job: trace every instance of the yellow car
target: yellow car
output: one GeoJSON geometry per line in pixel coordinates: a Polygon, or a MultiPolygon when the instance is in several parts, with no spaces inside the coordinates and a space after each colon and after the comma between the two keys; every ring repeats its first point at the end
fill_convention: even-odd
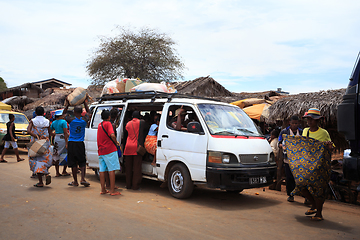
{"type": "Polygon", "coordinates": [[[6,123],[9,121],[9,114],[13,114],[15,117],[14,124],[15,122],[15,133],[17,137],[17,142],[19,146],[25,146],[27,142],[28,143],[30,142],[31,136],[27,134],[27,129],[29,122],[28,118],[23,114],[22,113],[4,110],[0,110],[0,144],[3,145],[4,141],[2,141],[3,137],[6,135],[7,131],[6,123]]]}

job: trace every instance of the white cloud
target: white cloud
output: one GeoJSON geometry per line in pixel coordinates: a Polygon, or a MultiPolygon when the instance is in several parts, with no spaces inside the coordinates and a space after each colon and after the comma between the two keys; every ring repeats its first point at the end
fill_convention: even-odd
{"type": "Polygon", "coordinates": [[[218,76],[218,81],[225,84],[232,91],[242,91],[247,89],[268,90],[263,88],[277,85],[286,91],[296,89],[308,89],[305,85],[294,86],[283,79],[272,83],[262,84],[262,81],[269,82],[276,76],[294,76],[307,81],[310,74],[317,77],[313,79],[314,91],[320,90],[322,86],[318,85],[319,79],[327,79],[328,88],[342,86],[346,87],[346,80],[351,71],[358,50],[360,1],[352,1],[246,1],[117,1],[113,0],[95,1],[76,0],[72,1],[12,1],[0,0],[0,7],[3,11],[0,20],[1,41],[0,56],[0,74],[7,82],[9,86],[14,86],[22,83],[55,77],[64,81],[72,81],[74,85],[84,85],[89,78],[86,73],[85,66],[91,52],[99,43],[97,35],[113,36],[118,32],[114,30],[116,25],[135,27],[147,26],[169,34],[178,43],[177,48],[187,68],[185,75],[187,80],[193,76],[218,76]],[[340,72],[335,80],[330,73],[334,71],[340,72]],[[340,74],[346,78],[339,81],[340,74]]]}

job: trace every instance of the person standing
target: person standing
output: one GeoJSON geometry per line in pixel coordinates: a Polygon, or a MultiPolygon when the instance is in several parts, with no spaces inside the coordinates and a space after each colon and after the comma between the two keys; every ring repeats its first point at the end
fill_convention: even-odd
{"type": "MultiPolygon", "coordinates": [[[[300,122],[299,121],[299,117],[294,115],[290,119],[289,126],[281,131],[278,138],[279,142],[279,149],[283,149],[283,135],[300,136],[301,136],[303,131],[299,126],[300,122]]],[[[289,161],[285,150],[283,150],[283,163],[286,177],[286,188],[287,194],[288,196],[287,201],[292,202],[294,202],[294,198],[290,193],[294,190],[296,185],[295,182],[294,178],[289,166],[289,161]]]]}
{"type": "MultiPolygon", "coordinates": [[[[322,117],[319,109],[315,108],[311,108],[305,114],[302,118],[306,118],[308,127],[303,130],[302,136],[312,138],[322,142],[325,142],[325,146],[330,150],[334,147],[329,134],[325,129],[319,127],[319,122],[322,117]]],[[[322,212],[323,206],[325,199],[325,190],[327,187],[328,182],[323,180],[322,182],[318,182],[316,183],[318,191],[313,191],[313,195],[308,188],[303,188],[302,193],[310,202],[312,206],[305,214],[307,215],[316,214],[310,219],[315,221],[319,221],[323,220],[322,212]]],[[[330,179],[329,172],[327,171],[322,171],[322,179],[330,179]]],[[[327,159],[327,161],[331,161],[331,159],[327,159]]],[[[332,165],[329,162],[328,166],[332,165]]]]}
{"type": "Polygon", "coordinates": [[[68,147],[68,136],[69,138],[68,131],[67,123],[64,119],[63,110],[58,110],[56,111],[55,112],[55,119],[56,119],[51,125],[51,129],[56,131],[55,132],[54,143],[54,148],[53,159],[56,171],[56,175],[55,177],[65,176],[69,176],[70,174],[66,172],[67,166],[68,165],[64,165],[62,173],[60,175],[59,169],[59,165],[60,155],[65,152],[68,147]]]}
{"type": "MultiPolygon", "coordinates": [[[[86,170],[86,165],[85,146],[84,142],[85,132],[85,128],[87,124],[87,116],[89,112],[89,109],[87,104],[88,98],[85,99],[84,105],[86,113],[83,120],[82,116],[81,118],[82,110],[81,106],[74,106],[74,112],[75,118],[69,123],[70,135],[68,141],[68,165],[72,170],[73,181],[67,184],[70,186],[79,186],[77,177],[78,167],[80,168],[81,174],[81,179],[80,184],[86,187],[90,187],[90,183],[85,180],[86,170]]],[[[65,107],[62,114],[66,114],[69,106],[68,100],[65,100],[65,107]]]]}
{"type": "Polygon", "coordinates": [[[142,156],[136,152],[139,145],[144,146],[144,139],[146,135],[144,133],[144,121],[139,119],[141,118],[139,111],[134,111],[132,115],[132,120],[127,123],[125,129],[125,136],[126,142],[124,150],[125,166],[126,170],[126,188],[129,189],[138,190],[142,179],[142,156]]]}
{"type": "Polygon", "coordinates": [[[17,138],[15,134],[15,125],[14,123],[15,117],[13,114],[9,114],[9,123],[8,121],[6,125],[7,127],[7,132],[3,139],[5,141],[4,148],[1,155],[0,160],[1,163],[5,163],[8,161],[4,160],[4,155],[6,154],[7,148],[8,150],[11,144],[17,158],[17,162],[23,161],[25,159],[21,158],[20,159],[17,142],[17,138]]]}
{"type": "MultiPolygon", "coordinates": [[[[33,173],[37,175],[39,182],[33,186],[36,187],[44,187],[42,176],[46,174],[46,185],[49,185],[51,182],[51,177],[48,172],[48,170],[52,165],[52,151],[49,146],[43,155],[34,157],[29,157],[29,162],[30,168],[33,173]]],[[[38,106],[35,110],[37,116],[31,120],[28,126],[27,130],[28,134],[32,136],[32,142],[38,139],[47,139],[47,141],[50,141],[49,138],[51,136],[51,132],[49,120],[44,117],[44,107],[38,106]]]]}
{"type": "Polygon", "coordinates": [[[117,147],[119,143],[116,139],[115,133],[114,132],[113,127],[110,121],[110,112],[107,110],[103,110],[101,114],[102,122],[98,126],[97,136],[97,140],[99,160],[101,190],[100,194],[104,194],[109,193],[106,189],[105,179],[107,173],[109,176],[110,182],[110,196],[120,195],[121,193],[115,191],[115,170],[120,170],[120,166],[117,151],[117,147]]]}

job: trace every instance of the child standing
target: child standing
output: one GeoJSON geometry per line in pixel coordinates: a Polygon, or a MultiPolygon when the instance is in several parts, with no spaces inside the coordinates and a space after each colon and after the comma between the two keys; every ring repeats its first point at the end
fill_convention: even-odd
{"type": "Polygon", "coordinates": [[[14,123],[15,117],[13,114],[9,114],[9,122],[7,122],[7,132],[3,139],[5,142],[4,148],[1,155],[0,160],[0,162],[4,163],[8,162],[7,161],[3,159],[5,154],[7,150],[10,146],[10,143],[13,148],[17,158],[17,162],[23,161],[25,159],[20,158],[18,148],[17,141],[15,133],[15,125],[14,123]]]}

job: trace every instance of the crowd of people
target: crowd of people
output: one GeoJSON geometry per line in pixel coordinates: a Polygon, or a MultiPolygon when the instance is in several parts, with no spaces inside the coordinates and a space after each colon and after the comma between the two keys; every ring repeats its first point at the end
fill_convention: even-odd
{"type": "MultiPolygon", "coordinates": [[[[31,138],[31,142],[45,139],[49,144],[43,144],[47,148],[41,155],[29,156],[29,165],[34,177],[39,180],[33,187],[44,187],[43,179],[45,175],[45,185],[50,185],[51,177],[48,169],[54,164],[56,173],[55,177],[68,176],[67,168],[71,169],[73,180],[67,184],[74,187],[81,185],[89,187],[90,183],[86,181],[86,162],[84,138],[85,134],[85,128],[89,119],[90,110],[86,99],[84,103],[85,115],[81,106],[75,106],[73,112],[74,118],[66,118],[68,111],[69,103],[66,99],[64,109],[55,111],[54,115],[55,119],[52,123],[50,114],[44,112],[44,108],[39,106],[35,110],[35,117],[30,120],[27,131],[31,138]],[[64,166],[60,174],[60,165],[64,166]],[[77,176],[81,173],[80,182],[77,176]]],[[[142,177],[142,169],[143,151],[147,152],[153,156],[152,166],[156,166],[157,134],[161,116],[154,111],[142,117],[139,111],[128,112],[125,123],[123,144],[121,148],[117,139],[116,122],[120,111],[115,107],[110,110],[102,110],[101,115],[102,121],[98,124],[97,139],[99,162],[100,181],[101,189],[100,194],[120,195],[115,184],[115,171],[122,169],[119,162],[120,154],[124,155],[124,165],[126,176],[126,189],[139,190],[142,177]]],[[[286,190],[288,202],[294,202],[294,195],[298,194],[304,197],[311,207],[304,215],[316,214],[310,219],[317,221],[323,220],[322,212],[329,175],[330,158],[325,158],[324,163],[319,167],[325,167],[316,178],[310,174],[306,180],[306,184],[298,184],[299,180],[298,167],[302,164],[296,163],[296,159],[293,155],[291,145],[286,142],[290,136],[304,137],[317,140],[323,143],[329,153],[334,146],[327,131],[318,125],[322,117],[319,109],[313,108],[308,110],[302,118],[306,120],[308,127],[304,129],[300,128],[300,120],[298,116],[291,117],[288,126],[280,131],[277,129],[273,129],[268,140],[273,150],[278,167],[277,182],[282,182],[281,176],[283,168],[286,176],[286,190]]],[[[7,162],[3,158],[10,145],[13,147],[18,162],[23,160],[19,155],[16,139],[14,121],[14,115],[9,114],[9,121],[7,125],[7,133],[4,138],[5,146],[0,158],[0,162],[7,162]]],[[[175,130],[186,131],[185,116],[186,112],[182,107],[175,111],[171,125],[175,130]]],[[[308,144],[301,141],[302,145],[308,144]]]]}

